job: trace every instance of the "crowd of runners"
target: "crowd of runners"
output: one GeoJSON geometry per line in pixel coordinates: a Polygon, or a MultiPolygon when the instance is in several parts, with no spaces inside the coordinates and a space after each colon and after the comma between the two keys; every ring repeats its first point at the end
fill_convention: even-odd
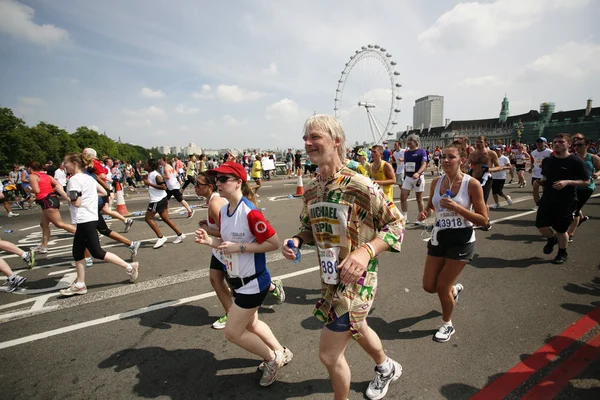
{"type": "MultiPolygon", "coordinates": [[[[35,265],[36,255],[48,252],[51,224],[74,235],[72,253],[77,274],[75,282],[60,293],[65,296],[86,294],[85,273],[95,258],[122,267],[131,282],[137,281],[141,264],[133,261],[141,245],[107,228],[103,214],[122,220],[126,234],[134,222],[111,209],[113,194],[121,183],[135,188],[141,183],[147,188],[149,201],[144,220],[158,237],[153,247],[160,248],[167,240],[154,220],[156,213],[176,234],[173,243],[181,243],[187,238],[169,216],[169,201],[173,196],[186,210],[188,219],[195,215],[181,193],[192,184],[208,213],[194,234],[195,243],[211,247],[210,281],[224,310],[212,327],[224,330],[226,339],[262,359],[260,386],[271,386],[281,368],[291,362],[294,353],[280,342],[269,326],[258,318],[258,309],[269,294],[280,304],[286,300],[282,280],[271,279],[265,253],[279,249],[285,258],[295,261],[304,245],[315,246],[319,258],[322,294],[312,313],[325,325],[320,337],[319,356],[328,371],[335,399],[348,399],[352,374],[344,352],[354,339],[375,364],[375,376],[364,393],[370,399],[383,399],[392,383],[402,375],[402,365],[386,355],[381,340],[366,321],[377,291],[379,262],[377,256],[385,251],[400,252],[408,221],[432,227],[423,274],[423,290],[438,296],[443,318],[432,340],[446,343],[456,331],[452,321],[453,308],[465,287],[458,281],[461,271],[474,258],[476,242],[475,226],[490,230],[489,210],[512,205],[512,199],[503,192],[508,173],[522,188],[530,184],[537,211],[535,225],[546,241],[542,251],[550,255],[558,244],[558,251],[552,262],[558,264],[568,261],[567,244],[574,239],[576,228],[588,219],[582,209],[594,190],[600,167],[600,158],[589,152],[590,142],[580,133],[537,139],[533,150],[518,142],[489,144],[485,137],[479,136],[471,147],[468,138],[457,138],[444,148],[421,149],[418,135],[410,135],[405,142],[395,141],[393,151],[380,145],[346,151],[344,129],[337,119],[322,114],[309,117],[304,126],[303,139],[308,161],[303,163],[300,152],[288,151],[284,157],[287,176],[309,174],[315,177],[305,185],[298,234],[282,240],[261,212],[256,199],[268,160],[275,161],[275,154],[245,153],[239,157],[227,152],[222,161],[193,156],[184,162],[178,158],[152,159],[132,165],[108,158],[98,159],[95,149],[87,148],[80,153],[69,153],[54,170],[33,161],[24,170],[16,166],[5,186],[13,184],[12,195],[3,194],[4,206],[18,200],[20,207],[41,206],[42,243],[26,251],[2,239],[0,249],[18,255],[29,269],[35,265]],[[101,248],[98,233],[124,244],[131,252],[130,263],[101,248]],[[68,203],[72,224],[63,222],[59,212],[61,201],[68,203]],[[418,213],[408,215],[408,198],[415,191],[418,213]],[[394,185],[400,190],[400,210],[394,203],[394,185]],[[425,175],[430,170],[434,178],[427,188],[425,175]],[[531,183],[525,180],[525,170],[532,173],[531,183]],[[494,202],[487,204],[491,193],[494,202]]],[[[17,290],[25,281],[0,258],[0,272],[7,276],[7,291],[17,290]]]]}

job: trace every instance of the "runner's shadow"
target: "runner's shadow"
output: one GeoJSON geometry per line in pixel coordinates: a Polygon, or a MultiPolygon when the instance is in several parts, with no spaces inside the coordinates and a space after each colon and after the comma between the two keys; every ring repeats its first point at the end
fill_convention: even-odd
{"type": "Polygon", "coordinates": [[[173,325],[192,326],[201,326],[210,325],[216,320],[217,316],[210,316],[207,310],[203,307],[188,305],[179,305],[177,306],[172,306],[128,318],[126,319],[139,319],[139,324],[148,327],[155,329],[170,329],[173,325]]]}
{"type": "Polygon", "coordinates": [[[321,297],[321,289],[310,289],[300,288],[288,286],[284,286],[286,297],[285,303],[293,304],[298,305],[312,305],[314,306],[321,297]]]}
{"type": "Polygon", "coordinates": [[[432,310],[425,314],[417,316],[401,319],[391,322],[387,322],[379,317],[371,317],[367,319],[370,327],[377,332],[381,339],[386,340],[409,339],[416,339],[431,336],[438,328],[434,326],[430,329],[421,329],[417,330],[409,329],[411,327],[422,321],[440,317],[442,314],[436,310],[432,310]]]}
{"type": "Polygon", "coordinates": [[[571,283],[569,283],[562,288],[570,293],[579,294],[584,294],[596,296],[600,296],[600,277],[596,277],[591,281],[593,282],[580,285],[571,283]]]}
{"type": "Polygon", "coordinates": [[[522,242],[529,244],[536,242],[542,242],[545,240],[539,235],[507,235],[499,233],[494,233],[486,237],[486,240],[502,240],[522,242]]]}
{"type": "Polygon", "coordinates": [[[509,260],[500,258],[488,257],[481,257],[476,254],[472,261],[469,264],[477,268],[525,268],[529,267],[533,265],[545,264],[549,263],[549,260],[538,258],[540,257],[533,257],[525,259],[509,260]]]}
{"type": "Polygon", "coordinates": [[[516,226],[532,228],[534,224],[532,221],[528,220],[514,219],[510,219],[512,220],[505,220],[493,223],[499,225],[509,225],[516,226]]]}
{"type": "MultiPolygon", "coordinates": [[[[112,380],[121,388],[128,385],[134,372],[138,381],[131,387],[131,393],[139,397],[150,398],[164,397],[174,400],[202,399],[219,400],[284,399],[294,397],[309,397],[317,393],[333,393],[329,379],[314,379],[292,383],[284,382],[288,375],[297,375],[292,363],[279,372],[277,381],[268,388],[261,388],[258,383],[261,373],[257,370],[260,360],[240,358],[217,360],[212,352],[201,349],[186,349],[168,350],[158,347],[147,347],[138,349],[125,349],[113,354],[97,366],[103,369],[111,369],[119,375],[112,380]],[[136,370],[129,371],[132,367],[136,370]]],[[[362,394],[369,382],[351,382],[351,390],[362,394]]],[[[321,371],[317,371],[320,376],[327,376],[326,368],[319,364],[321,371]]]]}
{"type": "MultiPolygon", "coordinates": [[[[440,390],[441,395],[446,399],[451,400],[456,400],[469,399],[480,391],[481,389],[476,387],[461,383],[455,383],[451,384],[443,385],[440,390]]],[[[488,382],[486,386],[495,380],[503,374],[497,374],[488,378],[488,382]]]]}

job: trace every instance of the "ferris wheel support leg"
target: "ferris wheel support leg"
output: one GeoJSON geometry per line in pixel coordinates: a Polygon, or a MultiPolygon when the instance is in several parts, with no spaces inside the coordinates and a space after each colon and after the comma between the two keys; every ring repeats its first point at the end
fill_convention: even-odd
{"type": "Polygon", "coordinates": [[[379,127],[373,116],[367,107],[367,113],[368,115],[372,133],[374,141],[374,144],[379,144],[383,136],[379,127]],[[379,135],[379,139],[377,139],[373,126],[374,126],[377,131],[379,135]]]}

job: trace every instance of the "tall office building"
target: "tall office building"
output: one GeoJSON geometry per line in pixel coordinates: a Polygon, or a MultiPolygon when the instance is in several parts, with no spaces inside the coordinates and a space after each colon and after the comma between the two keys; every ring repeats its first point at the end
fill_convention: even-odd
{"type": "Polygon", "coordinates": [[[443,96],[433,95],[430,95],[417,99],[413,108],[413,129],[428,129],[432,127],[437,127],[444,126],[443,112],[444,98],[443,96]]]}

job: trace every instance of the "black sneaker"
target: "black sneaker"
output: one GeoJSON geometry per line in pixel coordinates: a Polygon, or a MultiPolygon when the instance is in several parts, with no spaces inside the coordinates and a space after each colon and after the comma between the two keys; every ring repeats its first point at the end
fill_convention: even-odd
{"type": "Polygon", "coordinates": [[[578,227],[582,224],[590,219],[590,217],[588,216],[584,216],[580,218],[578,225],[578,227]]]}
{"type": "Polygon", "coordinates": [[[553,238],[548,238],[547,241],[546,245],[543,248],[543,253],[546,254],[551,254],[553,251],[554,246],[558,243],[556,236],[551,237],[553,238]]]}
{"type": "Polygon", "coordinates": [[[564,252],[559,252],[555,258],[552,262],[554,264],[562,264],[566,262],[568,257],[568,255],[566,251],[564,252]]]}

